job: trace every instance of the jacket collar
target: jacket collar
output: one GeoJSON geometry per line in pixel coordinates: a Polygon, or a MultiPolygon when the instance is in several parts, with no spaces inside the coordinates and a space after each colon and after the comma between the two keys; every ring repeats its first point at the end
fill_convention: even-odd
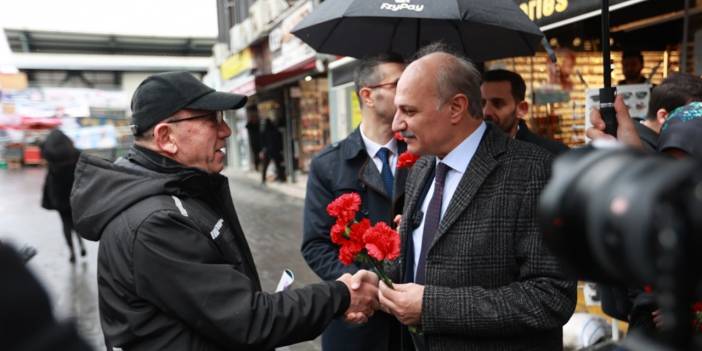
{"type": "MultiPolygon", "coordinates": [[[[442,218],[434,238],[432,245],[444,234],[466,209],[483,183],[498,164],[497,158],[506,151],[509,136],[488,122],[486,130],[476,152],[461,179],[453,195],[446,212],[442,218]]],[[[421,168],[416,170],[417,174],[417,182],[413,189],[413,193],[408,195],[408,208],[410,214],[414,214],[418,209],[422,188],[425,183],[432,180],[433,172],[435,165],[434,158],[425,157],[426,161],[421,168]]],[[[405,232],[411,228],[405,227],[405,232]]]]}
{"type": "Polygon", "coordinates": [[[340,144],[342,157],[347,160],[352,159],[358,156],[360,152],[365,152],[364,144],[361,135],[360,130],[358,127],[346,138],[345,142],[340,144]]]}

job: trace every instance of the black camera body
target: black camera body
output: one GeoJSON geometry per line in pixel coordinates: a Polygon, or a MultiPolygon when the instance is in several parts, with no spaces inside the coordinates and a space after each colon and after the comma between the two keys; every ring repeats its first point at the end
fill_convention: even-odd
{"type": "Polygon", "coordinates": [[[554,163],[552,178],[542,193],[539,205],[540,222],[547,243],[554,253],[561,258],[565,268],[577,279],[620,286],[641,287],[645,285],[653,286],[659,308],[663,314],[664,327],[656,337],[660,343],[676,350],[696,349],[692,336],[690,307],[699,292],[697,287],[702,279],[702,265],[695,261],[702,254],[702,166],[693,160],[676,160],[667,156],[646,154],[628,149],[595,149],[587,147],[574,150],[560,156],[554,163]]]}

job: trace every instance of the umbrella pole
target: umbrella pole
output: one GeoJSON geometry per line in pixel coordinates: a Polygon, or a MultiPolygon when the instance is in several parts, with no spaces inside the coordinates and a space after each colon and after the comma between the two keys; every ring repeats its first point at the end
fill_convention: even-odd
{"type": "Polygon", "coordinates": [[[615,90],[611,85],[611,60],[609,38],[609,0],[602,0],[602,35],[601,40],[602,44],[604,83],[604,88],[601,88],[599,93],[600,101],[599,105],[601,114],[605,124],[605,133],[612,135],[616,137],[617,124],[616,115],[614,108],[614,96],[615,90]]]}

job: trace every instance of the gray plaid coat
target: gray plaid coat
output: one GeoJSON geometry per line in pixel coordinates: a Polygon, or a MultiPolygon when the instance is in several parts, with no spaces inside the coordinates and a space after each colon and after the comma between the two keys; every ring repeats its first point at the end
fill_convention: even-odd
{"type": "MultiPolygon", "coordinates": [[[[576,301],[576,282],[566,280],[556,259],[546,248],[537,227],[536,210],[538,196],[549,178],[552,158],[548,152],[537,146],[509,138],[496,128],[489,126],[475,154],[461,180],[442,219],[427,257],[426,278],[421,323],[429,350],[562,350],[562,327],[573,313],[576,301]]],[[[400,231],[405,244],[409,239],[411,217],[421,205],[419,199],[424,183],[428,181],[435,163],[435,157],[423,157],[413,167],[406,185],[406,199],[400,231]]],[[[406,262],[404,246],[400,265],[413,263],[411,256],[406,262]]]]}

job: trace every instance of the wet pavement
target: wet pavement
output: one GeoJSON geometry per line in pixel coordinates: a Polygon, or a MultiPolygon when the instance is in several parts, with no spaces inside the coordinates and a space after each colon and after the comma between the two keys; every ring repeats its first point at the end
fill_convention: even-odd
{"type": "MultiPolygon", "coordinates": [[[[99,321],[97,302],[96,263],[97,243],[86,241],[87,257],[79,257],[75,264],[69,263],[69,253],[61,231],[61,223],[58,213],[41,208],[40,203],[45,168],[26,168],[21,170],[0,170],[0,239],[35,246],[39,253],[29,262],[29,266],[49,292],[57,316],[61,319],[70,318],[75,320],[80,333],[98,350],[105,349],[99,321]]],[[[229,172],[231,189],[237,211],[253,253],[264,290],[273,292],[284,269],[289,268],[295,273],[296,280],[293,287],[319,281],[318,277],[308,268],[299,251],[302,234],[302,200],[284,195],[259,184],[242,174],[229,172]]],[[[321,349],[319,339],[288,347],[292,351],[312,351],[321,349]]]]}

